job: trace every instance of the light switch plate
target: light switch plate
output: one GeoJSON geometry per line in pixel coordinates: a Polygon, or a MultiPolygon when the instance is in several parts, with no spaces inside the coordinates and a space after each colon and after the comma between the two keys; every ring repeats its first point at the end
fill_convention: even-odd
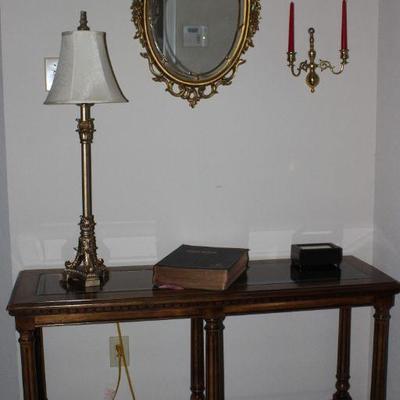
{"type": "MultiPolygon", "coordinates": [[[[115,337],[110,337],[109,340],[110,365],[110,367],[118,367],[118,357],[116,349],[116,346],[120,343],[119,341],[119,337],[117,336],[115,337]]],[[[130,361],[129,352],[129,337],[127,336],[123,336],[122,338],[125,354],[127,365],[128,367],[129,365],[129,359],[130,361]]]]}
{"type": "Polygon", "coordinates": [[[47,92],[50,91],[55,75],[57,69],[59,58],[53,57],[48,57],[44,59],[45,73],[45,89],[47,92]]]}

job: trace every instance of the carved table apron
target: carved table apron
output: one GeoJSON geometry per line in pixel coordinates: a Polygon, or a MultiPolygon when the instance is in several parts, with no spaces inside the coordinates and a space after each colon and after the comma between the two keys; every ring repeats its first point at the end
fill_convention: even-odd
{"type": "Polygon", "coordinates": [[[296,281],[291,273],[290,259],[251,261],[248,271],[227,291],[170,290],[153,288],[151,283],[152,271],[151,266],[137,267],[111,267],[110,279],[103,288],[94,289],[90,292],[67,291],[59,283],[62,269],[25,270],[19,274],[8,307],[9,313],[14,316],[20,339],[24,400],[47,400],[42,328],[49,326],[60,326],[72,324],[101,323],[186,318],[191,318],[191,400],[224,400],[223,320],[227,316],[263,313],[339,308],[339,324],[336,387],[332,400],[350,400],[349,388],[351,317],[351,307],[371,306],[375,308],[372,371],[370,400],[385,400],[390,310],[394,303],[394,297],[400,290],[400,284],[377,269],[352,256],[345,256],[340,279],[327,279],[296,281]]]}

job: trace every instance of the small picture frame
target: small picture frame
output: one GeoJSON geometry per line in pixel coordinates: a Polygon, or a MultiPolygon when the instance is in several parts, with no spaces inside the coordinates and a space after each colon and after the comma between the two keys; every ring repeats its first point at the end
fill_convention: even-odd
{"type": "Polygon", "coordinates": [[[55,57],[47,57],[44,59],[45,77],[45,88],[46,92],[49,92],[52,86],[55,75],[58,65],[59,58],[55,57]]]}

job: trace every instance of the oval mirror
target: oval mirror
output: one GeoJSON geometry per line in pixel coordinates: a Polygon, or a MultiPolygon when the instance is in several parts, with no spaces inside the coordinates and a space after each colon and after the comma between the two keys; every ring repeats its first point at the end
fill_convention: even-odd
{"type": "Polygon", "coordinates": [[[191,107],[195,106],[200,99],[209,98],[217,93],[219,85],[230,85],[238,67],[244,60],[240,57],[253,45],[252,38],[258,29],[260,9],[260,0],[134,0],[132,5],[133,21],[137,29],[135,38],[139,39],[146,52],[141,54],[149,61],[150,68],[155,80],[166,84],[166,90],[175,96],[188,101],[191,107]]]}

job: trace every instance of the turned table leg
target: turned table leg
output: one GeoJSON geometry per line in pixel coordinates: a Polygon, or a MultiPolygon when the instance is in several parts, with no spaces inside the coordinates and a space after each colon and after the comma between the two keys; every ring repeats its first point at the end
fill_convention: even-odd
{"type": "Polygon", "coordinates": [[[44,356],[43,337],[42,328],[35,328],[35,351],[37,376],[38,394],[40,400],[47,400],[46,380],[45,375],[45,361],[44,356]]]}
{"type": "Polygon", "coordinates": [[[37,374],[37,369],[35,339],[36,339],[35,330],[33,329],[31,330],[19,330],[20,338],[19,338],[21,357],[23,386],[24,396],[24,400],[40,400],[39,396],[37,374]]]}
{"type": "Polygon", "coordinates": [[[373,351],[372,370],[371,389],[370,400],[386,400],[386,384],[387,372],[388,350],[390,309],[394,303],[394,299],[390,298],[385,301],[382,301],[374,305],[375,310],[374,319],[374,330],[373,351]]]}
{"type": "Polygon", "coordinates": [[[223,341],[223,331],[224,327],[223,322],[223,318],[211,318],[206,320],[205,330],[206,332],[206,400],[224,400],[224,364],[223,341]]]}
{"type": "Polygon", "coordinates": [[[191,321],[191,400],[204,400],[204,343],[203,320],[202,318],[192,318],[191,321]]]}
{"type": "Polygon", "coordinates": [[[337,372],[336,376],[337,380],[336,385],[336,392],[333,396],[333,400],[351,400],[350,394],[348,393],[350,386],[349,382],[350,378],[350,353],[351,331],[351,307],[341,307],[339,313],[339,324],[338,345],[337,368],[337,372]]]}

